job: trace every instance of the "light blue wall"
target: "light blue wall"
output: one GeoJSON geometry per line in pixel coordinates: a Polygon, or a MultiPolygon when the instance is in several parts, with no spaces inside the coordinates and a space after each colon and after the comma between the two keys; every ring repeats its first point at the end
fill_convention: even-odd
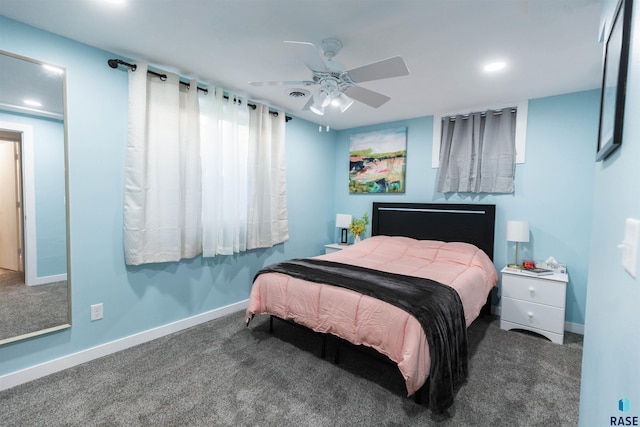
{"type": "Polygon", "coordinates": [[[199,257],[188,261],[127,269],[124,263],[122,232],[124,167],[127,132],[127,73],[109,68],[106,61],[114,55],[51,34],[0,16],[0,49],[62,66],[67,69],[67,104],[69,161],[70,247],[73,325],[70,329],[40,337],[0,346],[0,376],[15,371],[246,299],[248,295],[253,275],[261,266],[287,258],[309,256],[322,253],[323,245],[331,240],[334,209],[333,182],[318,165],[331,165],[334,157],[333,133],[318,133],[315,125],[296,118],[287,125],[286,144],[290,240],[271,249],[251,251],[240,255],[203,259],[199,257]],[[90,304],[104,302],[104,320],[90,322],[90,304]]]}
{"type": "MultiPolygon", "coordinates": [[[[640,4],[635,2],[626,95],[626,103],[622,145],[608,159],[596,165],[594,193],[593,218],[591,229],[591,247],[582,371],[580,410],[580,425],[585,427],[611,425],[611,417],[640,417],[640,334],[637,326],[640,322],[640,280],[627,274],[621,266],[621,251],[617,246],[623,239],[626,218],[640,219],[640,124],[637,119],[640,114],[640,4]],[[626,397],[630,402],[630,410],[625,413],[618,411],[618,401],[626,397]]],[[[605,0],[603,4],[603,20],[610,20],[617,1],[605,0]]]]}
{"type": "Polygon", "coordinates": [[[0,121],[27,125],[33,127],[34,168],[35,210],[37,262],[36,269],[38,278],[56,275],[65,274],[67,269],[66,256],[66,220],[64,168],[64,127],[61,121],[0,111],[0,121]]]}
{"type": "Polygon", "coordinates": [[[336,154],[336,212],[359,216],[366,212],[371,214],[372,201],[491,203],[497,205],[494,258],[495,266],[500,269],[514,258],[514,248],[506,243],[506,221],[513,219],[529,220],[531,230],[531,242],[520,246],[521,259],[545,259],[552,255],[559,261],[567,263],[570,274],[567,296],[566,321],[580,325],[584,324],[585,302],[589,251],[594,164],[599,106],[599,89],[565,95],[531,100],[529,104],[527,135],[526,163],[516,165],[515,194],[505,195],[442,194],[435,191],[438,170],[431,168],[431,153],[433,116],[354,129],[339,132],[336,154]],[[348,192],[348,154],[351,134],[387,128],[405,125],[408,129],[407,154],[407,182],[405,194],[373,195],[359,194],[351,196],[348,192]]]}

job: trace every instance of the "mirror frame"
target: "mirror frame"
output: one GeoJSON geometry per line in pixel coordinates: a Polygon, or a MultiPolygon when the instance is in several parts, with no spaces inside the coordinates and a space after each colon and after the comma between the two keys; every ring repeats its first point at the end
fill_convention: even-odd
{"type": "MultiPolygon", "coordinates": [[[[67,71],[65,67],[16,54],[8,51],[0,50],[0,54],[42,66],[43,65],[49,65],[64,70],[62,77],[62,95],[63,113],[62,122],[63,126],[64,176],[65,218],[66,234],[65,238],[66,242],[66,271],[67,293],[67,323],[63,323],[55,326],[11,337],[0,339],[0,346],[6,344],[39,336],[46,334],[67,329],[72,326],[72,303],[70,233],[70,215],[69,192],[69,167],[68,124],[67,91],[67,71]]],[[[22,146],[24,147],[25,143],[24,139],[31,138],[31,144],[33,145],[33,135],[25,135],[32,132],[27,132],[18,129],[17,132],[22,132],[23,136],[22,146]]],[[[25,261],[25,283],[26,283],[27,267],[25,261]]],[[[26,233],[23,237],[26,246],[27,238],[26,233]]],[[[26,215],[26,208],[23,212],[23,222],[26,215]]],[[[25,260],[27,258],[26,254],[30,249],[26,247],[25,254],[25,260]]],[[[31,214],[35,219],[35,210],[31,214]]],[[[3,111],[12,111],[11,109],[3,109],[3,111]]],[[[28,209],[34,209],[31,205],[28,209]]],[[[18,109],[14,111],[20,113],[18,109]]],[[[22,160],[24,163],[24,155],[22,160]]]]}

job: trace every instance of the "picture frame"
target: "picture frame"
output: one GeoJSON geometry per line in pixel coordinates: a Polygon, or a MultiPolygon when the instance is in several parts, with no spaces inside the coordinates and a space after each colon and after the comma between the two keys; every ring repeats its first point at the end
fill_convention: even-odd
{"type": "Polygon", "coordinates": [[[393,193],[404,193],[406,184],[407,131],[406,126],[362,133],[352,134],[350,138],[349,161],[349,194],[393,193]]]}
{"type": "Polygon", "coordinates": [[[628,61],[629,51],[631,18],[632,0],[620,0],[616,7],[606,39],[603,69],[599,126],[596,156],[596,161],[603,160],[615,151],[621,145],[622,140],[628,61]]]}

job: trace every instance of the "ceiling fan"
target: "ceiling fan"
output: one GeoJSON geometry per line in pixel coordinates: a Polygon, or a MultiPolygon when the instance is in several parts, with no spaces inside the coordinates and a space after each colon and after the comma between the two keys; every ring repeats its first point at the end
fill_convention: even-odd
{"type": "Polygon", "coordinates": [[[408,75],[409,71],[402,57],[398,56],[376,62],[353,69],[345,71],[343,66],[333,60],[334,56],[340,51],[343,45],[339,40],[332,38],[322,39],[319,49],[313,44],[307,42],[287,41],[283,42],[292,49],[296,55],[312,72],[312,79],[300,81],[278,81],[248,82],[255,86],[290,85],[298,85],[309,86],[318,85],[319,87],[302,109],[309,110],[319,115],[324,115],[325,108],[331,105],[336,105],[342,113],[356,100],[377,109],[392,98],[357,85],[363,82],[408,75]],[[323,59],[321,53],[326,57],[326,63],[323,59]]]}

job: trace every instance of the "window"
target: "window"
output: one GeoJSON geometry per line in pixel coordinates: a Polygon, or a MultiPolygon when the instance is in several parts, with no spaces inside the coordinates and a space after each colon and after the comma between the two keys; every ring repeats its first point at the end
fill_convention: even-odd
{"type": "MultiPolygon", "coordinates": [[[[528,101],[523,101],[497,107],[487,108],[476,108],[472,110],[475,111],[497,110],[509,106],[516,106],[518,112],[516,124],[516,134],[515,138],[516,150],[516,164],[525,163],[526,133],[527,128],[528,106],[528,101]]],[[[440,114],[434,115],[433,130],[432,159],[432,168],[439,168],[440,149],[442,134],[442,118],[446,116],[454,116],[462,113],[458,112],[453,114],[440,114]]]]}
{"type": "Polygon", "coordinates": [[[517,118],[519,114],[517,106],[510,106],[501,109],[463,114],[442,116],[439,122],[441,129],[437,188],[437,192],[450,193],[454,192],[475,193],[513,193],[516,158],[516,147],[515,143],[517,118]]]}

